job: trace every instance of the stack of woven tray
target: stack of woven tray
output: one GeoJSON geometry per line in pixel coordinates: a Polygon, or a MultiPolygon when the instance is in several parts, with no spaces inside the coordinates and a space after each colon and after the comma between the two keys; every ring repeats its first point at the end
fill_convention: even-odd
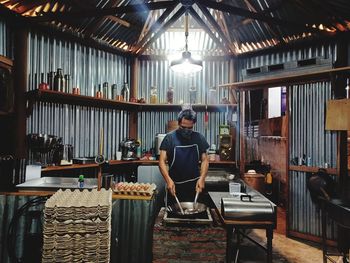
{"type": "Polygon", "coordinates": [[[44,216],[43,246],[42,263],[55,262],[109,262],[110,250],[111,217],[112,199],[112,191],[101,189],[101,192],[95,189],[91,191],[87,190],[81,191],[77,189],[76,191],[67,190],[65,191],[59,190],[45,203],[44,216]]]}

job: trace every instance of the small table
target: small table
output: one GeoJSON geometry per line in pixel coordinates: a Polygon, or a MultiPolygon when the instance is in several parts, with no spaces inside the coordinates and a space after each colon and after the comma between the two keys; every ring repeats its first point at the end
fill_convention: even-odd
{"type": "MultiPolygon", "coordinates": [[[[210,197],[215,205],[218,214],[226,229],[226,262],[231,263],[233,254],[232,251],[236,252],[235,253],[234,260],[235,263],[238,261],[240,242],[240,236],[242,235],[246,238],[265,251],[267,256],[267,262],[272,263],[272,249],[273,229],[275,229],[277,220],[276,209],[274,209],[274,213],[271,215],[271,219],[262,221],[237,218],[237,219],[232,218],[226,219],[221,212],[221,199],[224,198],[230,197],[230,194],[226,192],[209,192],[210,197]],[[244,229],[266,229],[267,245],[266,248],[250,237],[245,234],[240,230],[244,229]],[[237,237],[237,243],[234,245],[233,238],[235,234],[237,237]]],[[[252,189],[247,187],[247,194],[260,195],[264,198],[260,193],[252,189]]],[[[269,200],[266,198],[267,202],[269,200]]],[[[276,206],[273,204],[274,208],[276,206]]]]}

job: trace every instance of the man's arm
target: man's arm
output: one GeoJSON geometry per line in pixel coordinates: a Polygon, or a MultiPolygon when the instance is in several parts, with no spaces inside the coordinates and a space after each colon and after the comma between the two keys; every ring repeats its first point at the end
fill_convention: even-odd
{"type": "Polygon", "coordinates": [[[206,152],[203,152],[201,156],[201,161],[200,176],[199,180],[197,182],[196,187],[196,191],[201,193],[205,186],[205,179],[207,175],[209,164],[209,162],[208,157],[206,152]]]}
{"type": "Polygon", "coordinates": [[[167,155],[165,150],[160,150],[159,165],[159,169],[167,185],[167,188],[170,193],[174,196],[176,192],[175,191],[175,185],[173,181],[170,177],[168,172],[168,168],[166,163],[167,161],[167,155]]]}

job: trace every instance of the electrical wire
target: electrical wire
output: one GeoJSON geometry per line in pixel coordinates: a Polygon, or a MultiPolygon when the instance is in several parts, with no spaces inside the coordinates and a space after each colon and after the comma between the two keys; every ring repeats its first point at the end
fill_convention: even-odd
{"type": "Polygon", "coordinates": [[[36,197],[30,200],[20,207],[14,214],[9,225],[8,231],[7,234],[7,248],[8,256],[10,260],[10,262],[15,263],[23,262],[23,259],[19,258],[17,258],[16,251],[16,237],[18,224],[19,220],[23,214],[29,210],[29,208],[45,203],[49,196],[39,196],[41,197],[36,197]]]}

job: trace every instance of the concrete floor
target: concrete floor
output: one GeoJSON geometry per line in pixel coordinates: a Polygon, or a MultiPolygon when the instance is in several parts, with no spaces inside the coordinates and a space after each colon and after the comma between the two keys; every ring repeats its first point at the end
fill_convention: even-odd
{"type": "MultiPolygon", "coordinates": [[[[278,217],[276,230],[274,231],[273,244],[273,262],[280,263],[323,263],[321,246],[317,244],[305,241],[300,241],[286,237],[286,226],[285,217],[286,215],[284,209],[278,208],[277,218],[278,217]]],[[[260,263],[266,262],[265,252],[253,244],[244,238],[239,255],[239,263],[260,263]]],[[[265,246],[266,244],[266,234],[265,230],[256,229],[246,233],[252,238],[265,246]]],[[[340,257],[333,257],[336,262],[340,257]]]]}
{"type": "MultiPolygon", "coordinates": [[[[288,238],[283,234],[277,233],[275,231],[273,241],[273,262],[292,263],[301,263],[299,262],[308,263],[322,263],[322,250],[318,247],[312,246],[309,244],[292,239],[288,238]]],[[[260,249],[253,244],[249,241],[243,239],[243,243],[241,247],[240,254],[239,258],[241,263],[249,263],[256,262],[254,263],[266,262],[265,252],[260,249]]],[[[257,230],[252,230],[249,234],[250,237],[252,237],[261,244],[265,245],[266,242],[265,231],[256,229],[257,230]]]]}

